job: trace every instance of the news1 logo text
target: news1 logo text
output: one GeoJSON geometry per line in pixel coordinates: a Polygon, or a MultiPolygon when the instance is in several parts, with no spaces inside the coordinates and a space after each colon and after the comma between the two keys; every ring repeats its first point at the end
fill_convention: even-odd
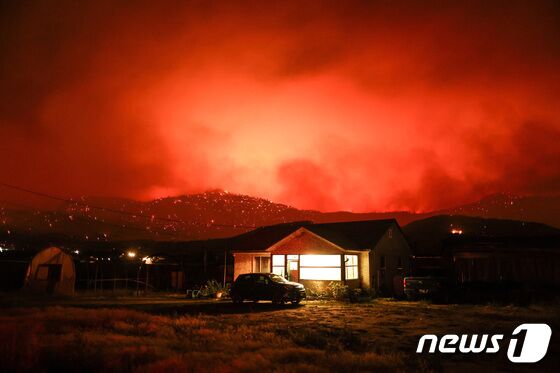
{"type": "MultiPolygon", "coordinates": [[[[460,353],[466,354],[470,353],[474,354],[483,353],[491,354],[499,352],[504,340],[504,334],[481,334],[464,335],[448,334],[444,335],[440,338],[432,334],[422,335],[419,341],[416,352],[421,354],[427,346],[428,353],[435,353],[436,349],[441,353],[447,354],[460,353]]],[[[539,361],[546,355],[552,333],[551,328],[546,324],[526,323],[516,327],[508,341],[507,358],[514,363],[534,363],[539,361]]]]}

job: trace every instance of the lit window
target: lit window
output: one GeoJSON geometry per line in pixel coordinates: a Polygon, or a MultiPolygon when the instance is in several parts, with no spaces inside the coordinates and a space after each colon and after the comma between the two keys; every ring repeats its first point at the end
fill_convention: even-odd
{"type": "Polygon", "coordinates": [[[345,272],[346,280],[351,280],[358,279],[358,255],[345,255],[345,272]]]}
{"type": "Polygon", "coordinates": [[[273,262],[273,266],[284,266],[285,264],[285,256],[283,255],[273,255],[272,258],[273,262]]]}
{"type": "Polygon", "coordinates": [[[341,281],[341,255],[300,255],[300,279],[309,280],[330,280],[341,281]]]}
{"type": "Polygon", "coordinates": [[[341,267],[341,255],[301,255],[300,260],[300,267],[341,267]]]}
{"type": "Polygon", "coordinates": [[[341,272],[340,267],[300,267],[300,279],[305,280],[328,280],[341,281],[341,272]]]}
{"type": "Polygon", "coordinates": [[[282,276],[285,276],[286,272],[285,267],[285,255],[273,255],[272,258],[272,265],[273,265],[272,269],[272,273],[282,276]]]}

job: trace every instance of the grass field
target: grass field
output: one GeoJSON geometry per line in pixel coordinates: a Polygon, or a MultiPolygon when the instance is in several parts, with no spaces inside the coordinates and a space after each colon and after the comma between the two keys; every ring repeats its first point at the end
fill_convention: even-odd
{"type": "Polygon", "coordinates": [[[541,371],[556,371],[559,362],[560,346],[555,333],[560,328],[560,307],[555,305],[525,307],[503,306],[435,305],[423,302],[403,302],[380,300],[356,304],[310,301],[301,306],[276,307],[268,303],[236,305],[222,301],[191,301],[169,297],[111,299],[82,297],[71,300],[42,301],[23,299],[1,302],[0,316],[0,371],[138,371],[142,372],[185,371],[349,371],[472,371],[537,369],[541,371]],[[502,333],[508,337],[516,326],[526,322],[546,322],[552,327],[553,335],[548,354],[541,362],[529,366],[510,364],[505,355],[506,345],[495,355],[467,355],[415,354],[416,346],[421,334],[502,333]]]}

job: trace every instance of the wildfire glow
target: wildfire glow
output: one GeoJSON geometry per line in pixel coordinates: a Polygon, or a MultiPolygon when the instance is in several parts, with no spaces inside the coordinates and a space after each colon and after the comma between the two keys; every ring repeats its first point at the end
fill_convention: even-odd
{"type": "Polygon", "coordinates": [[[418,2],[396,7],[392,2],[240,2],[182,2],[170,4],[136,1],[133,13],[128,5],[92,1],[87,10],[61,2],[14,2],[1,25],[2,62],[0,102],[0,169],[17,186],[41,185],[41,191],[64,196],[94,195],[148,199],[217,189],[264,198],[303,209],[368,211],[399,210],[422,211],[455,206],[497,192],[524,194],[558,194],[560,118],[558,31],[557,7],[544,2],[466,2],[446,2],[446,6],[418,2]]]}

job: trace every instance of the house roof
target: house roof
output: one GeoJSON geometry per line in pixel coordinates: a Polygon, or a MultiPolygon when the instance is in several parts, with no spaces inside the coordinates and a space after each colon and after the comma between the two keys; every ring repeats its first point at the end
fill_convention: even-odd
{"type": "Polygon", "coordinates": [[[231,245],[232,252],[257,252],[264,251],[271,246],[301,228],[304,228],[342,248],[348,250],[365,250],[372,249],[377,243],[388,229],[393,225],[399,226],[394,218],[385,220],[373,220],[346,222],[326,223],[297,222],[261,227],[251,231],[232,238],[231,245]]]}

